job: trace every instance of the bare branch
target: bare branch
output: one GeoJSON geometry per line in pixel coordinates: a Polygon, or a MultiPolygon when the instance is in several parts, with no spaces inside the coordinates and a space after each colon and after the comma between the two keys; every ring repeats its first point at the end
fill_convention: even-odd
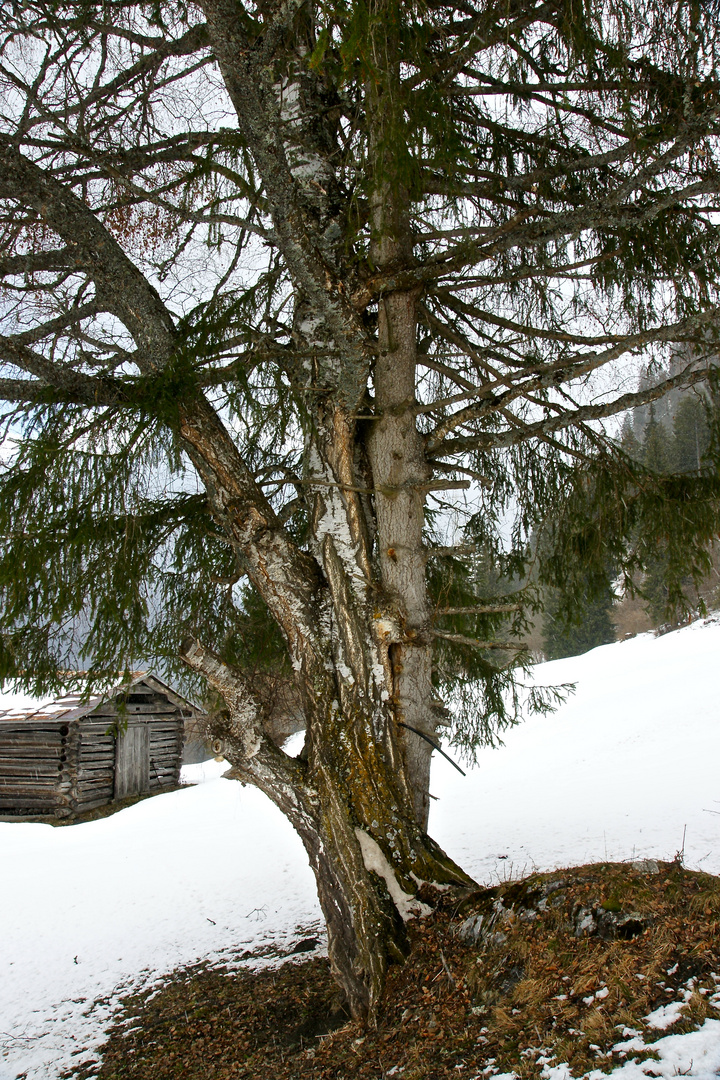
{"type": "Polygon", "coordinates": [[[428,631],[433,637],[459,644],[464,645],[480,650],[500,650],[521,652],[527,649],[526,643],[506,643],[495,641],[481,641],[474,638],[459,634],[446,633],[436,630],[428,631]]]}
{"type": "Polygon", "coordinates": [[[30,205],[50,227],[74,247],[95,282],[99,297],[105,307],[123,321],[141,347],[149,370],[163,367],[171,353],[174,342],[175,330],[172,318],[155,290],[125,254],[115,239],[88,207],[51,175],[26,158],[3,136],[0,140],[0,197],[14,199],[25,205],[30,205]]]}
{"type": "Polygon", "coordinates": [[[242,759],[248,761],[258,754],[265,736],[262,729],[262,717],[260,704],[254,699],[243,676],[228,666],[214,653],[192,637],[187,637],[180,646],[180,658],[193,670],[204,676],[225,702],[230,712],[232,729],[242,759]]]}
{"type": "Polygon", "coordinates": [[[78,265],[75,254],[72,247],[67,247],[51,251],[45,251],[0,257],[0,275],[5,276],[26,275],[56,271],[75,271],[84,269],[83,265],[78,265]]]}
{"type": "Polygon", "coordinates": [[[583,422],[605,418],[660,399],[670,390],[677,388],[688,388],[708,380],[707,368],[696,368],[696,360],[689,364],[679,373],[646,390],[625,394],[605,404],[581,406],[574,410],[565,411],[532,424],[523,424],[520,428],[498,432],[489,432],[482,435],[463,437],[441,443],[433,452],[445,457],[475,449],[491,449],[513,446],[572,427],[577,427],[583,422]]]}

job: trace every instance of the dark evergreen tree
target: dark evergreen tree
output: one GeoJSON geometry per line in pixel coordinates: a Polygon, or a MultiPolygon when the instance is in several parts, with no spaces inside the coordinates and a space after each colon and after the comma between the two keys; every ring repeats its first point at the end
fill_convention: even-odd
{"type": "Polygon", "coordinates": [[[96,683],[142,659],[175,674],[183,667],[218,696],[217,724],[239,776],[266,792],[297,829],[312,865],[328,927],[330,963],[356,1017],[375,1014],[388,962],[405,953],[404,919],[473,882],[426,834],[430,755],[447,710],[437,694],[474,682],[477,706],[450,716],[450,736],[468,749],[512,717],[528,595],[503,595],[475,563],[489,558],[504,582],[527,579],[533,529],[545,533],[537,579],[576,597],[611,564],[630,579],[642,572],[660,543],[667,556],[668,601],[681,597],[684,576],[705,570],[707,541],[718,530],[718,474],[671,475],[630,461],[605,434],[601,422],[671,390],[711,380],[720,272],[716,206],[720,190],[718,20],[710,5],[662,0],[399,3],[393,0],[139,2],[135,0],[8,0],[0,6],[0,277],[0,396],[6,403],[0,497],[0,673],[36,690],[57,686],[81,646],[96,683]],[[268,737],[279,688],[306,723],[306,751],[292,760],[268,737]],[[681,345],[689,359],[656,385],[625,392],[642,352],[666,358],[681,345]]]}
{"type": "Polygon", "coordinates": [[[642,461],[642,446],[635,434],[634,427],[629,415],[626,415],[623,421],[619,443],[620,448],[624,454],[634,462],[642,461]]]}
{"type": "Polygon", "coordinates": [[[666,474],[670,472],[673,458],[673,449],[670,432],[666,426],[655,418],[654,411],[651,407],[650,416],[644,434],[641,453],[641,460],[645,467],[654,474],[666,474]]]}
{"type": "MultiPolygon", "coordinates": [[[[707,418],[707,408],[694,392],[681,396],[673,419],[672,430],[656,420],[652,407],[644,435],[641,458],[646,468],[657,474],[702,475],[704,465],[712,467],[706,457],[710,440],[710,430],[707,418]]],[[[647,602],[647,611],[655,626],[678,617],[691,603],[693,582],[690,576],[681,576],[678,581],[682,596],[676,591],[671,601],[671,574],[669,563],[671,556],[671,545],[668,537],[660,536],[647,554],[645,572],[642,579],[641,592],[647,602]]]]}
{"type": "Polygon", "coordinates": [[[615,630],[612,618],[612,608],[614,597],[609,581],[606,588],[600,595],[579,594],[574,597],[571,617],[561,615],[566,608],[556,590],[551,590],[546,599],[543,622],[543,640],[545,655],[549,660],[578,655],[598,646],[615,641],[615,630]]]}
{"type": "Polygon", "coordinates": [[[681,399],[674,416],[673,428],[672,469],[677,473],[701,475],[704,466],[711,464],[707,458],[710,440],[710,431],[707,416],[707,406],[704,399],[695,394],[688,394],[681,399]]]}

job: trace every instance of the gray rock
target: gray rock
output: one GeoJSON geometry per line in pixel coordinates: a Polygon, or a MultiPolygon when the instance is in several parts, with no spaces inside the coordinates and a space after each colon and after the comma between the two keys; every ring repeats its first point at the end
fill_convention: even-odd
{"type": "Polygon", "coordinates": [[[649,919],[638,912],[629,913],[608,911],[596,904],[590,909],[577,904],[574,909],[571,918],[574,936],[579,937],[597,936],[604,940],[631,940],[643,933],[649,924],[649,919]]]}
{"type": "Polygon", "coordinates": [[[648,859],[641,859],[632,861],[632,867],[633,869],[642,873],[653,874],[657,874],[660,872],[658,863],[656,860],[648,859]]]}

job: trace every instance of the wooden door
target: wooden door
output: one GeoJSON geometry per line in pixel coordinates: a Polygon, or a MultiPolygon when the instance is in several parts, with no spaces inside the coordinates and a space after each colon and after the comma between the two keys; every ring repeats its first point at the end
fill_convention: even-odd
{"type": "Polygon", "coordinates": [[[149,791],[149,730],[146,724],[129,722],[125,731],[120,733],[117,740],[116,751],[114,799],[121,799],[132,794],[143,793],[149,791]]]}

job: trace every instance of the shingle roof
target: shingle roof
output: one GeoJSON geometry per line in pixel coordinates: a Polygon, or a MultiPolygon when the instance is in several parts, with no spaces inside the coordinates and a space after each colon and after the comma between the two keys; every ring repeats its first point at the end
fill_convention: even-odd
{"type": "Polygon", "coordinates": [[[0,712],[0,723],[8,721],[16,722],[20,721],[38,723],[79,719],[93,712],[100,704],[128,691],[139,684],[144,682],[156,684],[154,688],[166,693],[176,700],[176,704],[191,708],[194,712],[201,712],[198,706],[170,687],[159,677],[149,672],[136,672],[132,680],[115,686],[86,698],[79,692],[69,693],[54,700],[40,705],[21,708],[11,708],[0,712]]]}

